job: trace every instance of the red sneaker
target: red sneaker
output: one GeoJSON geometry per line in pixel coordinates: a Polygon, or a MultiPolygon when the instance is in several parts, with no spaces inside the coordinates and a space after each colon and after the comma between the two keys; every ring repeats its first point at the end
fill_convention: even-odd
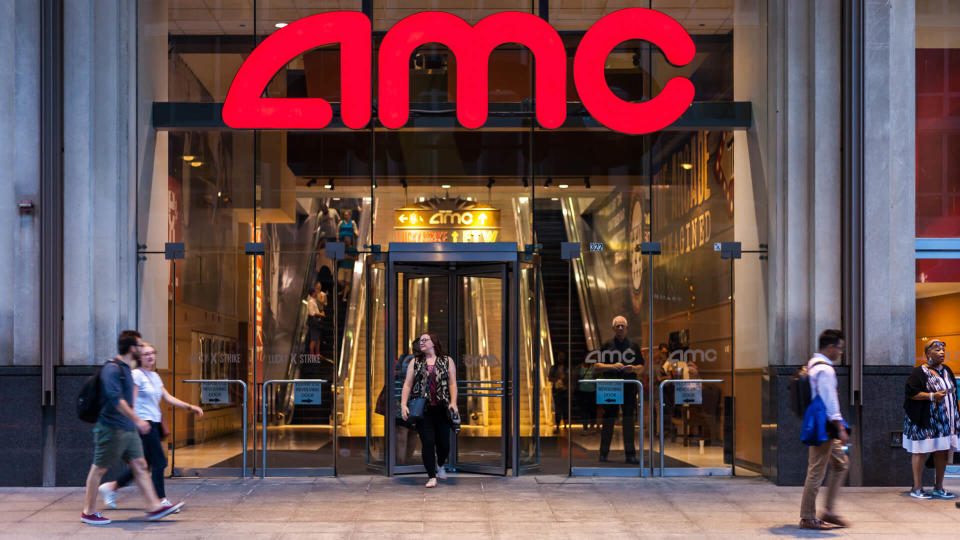
{"type": "Polygon", "coordinates": [[[179,510],[184,504],[182,501],[176,504],[166,504],[162,505],[160,509],[151,512],[147,512],[148,520],[153,521],[161,519],[179,510]]]}
{"type": "Polygon", "coordinates": [[[92,525],[106,525],[111,523],[111,520],[103,516],[101,512],[96,512],[92,514],[88,514],[81,512],[81,522],[92,525]]]}

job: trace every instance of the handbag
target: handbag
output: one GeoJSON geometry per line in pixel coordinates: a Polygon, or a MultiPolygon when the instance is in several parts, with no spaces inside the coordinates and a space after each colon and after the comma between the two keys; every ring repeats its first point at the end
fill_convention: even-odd
{"type": "Polygon", "coordinates": [[[424,419],[424,412],[426,404],[426,398],[422,398],[409,399],[407,405],[409,412],[407,419],[407,422],[411,424],[416,424],[424,419]]]}

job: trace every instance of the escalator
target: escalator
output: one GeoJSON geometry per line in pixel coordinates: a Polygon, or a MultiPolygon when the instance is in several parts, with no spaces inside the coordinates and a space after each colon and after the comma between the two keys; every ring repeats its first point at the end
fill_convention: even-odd
{"type": "MultiPolygon", "coordinates": [[[[560,243],[568,241],[562,210],[559,202],[546,199],[538,199],[534,227],[537,241],[541,246],[541,267],[543,295],[547,298],[566,298],[570,292],[569,280],[573,278],[569,268],[569,262],[561,258],[560,243]]],[[[568,304],[563,302],[547,302],[546,306],[550,340],[554,353],[554,362],[558,361],[558,352],[566,351],[569,343],[570,366],[577,366],[587,355],[587,342],[578,297],[574,295],[568,304]]]]}

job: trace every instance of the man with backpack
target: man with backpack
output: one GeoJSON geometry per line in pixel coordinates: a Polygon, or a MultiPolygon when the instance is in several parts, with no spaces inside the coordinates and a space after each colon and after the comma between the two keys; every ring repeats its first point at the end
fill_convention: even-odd
{"type": "Polygon", "coordinates": [[[96,510],[98,491],[102,478],[109,468],[120,459],[127,461],[137,484],[146,499],[147,516],[148,520],[158,520],[180,509],[184,503],[162,504],[155,493],[138,433],[148,433],[151,429],[150,423],[138,417],[133,410],[133,380],[131,366],[139,357],[140,333],[132,330],[125,330],[118,337],[118,356],[107,361],[96,377],[98,394],[99,412],[93,431],[94,445],[94,460],[87,477],[84,504],[80,521],[92,525],[105,525],[112,522],[96,510]]]}
{"type": "MultiPolygon", "coordinates": [[[[810,400],[807,408],[825,416],[824,421],[825,432],[824,441],[812,440],[808,452],[808,467],[802,496],[800,528],[824,530],[832,526],[847,527],[847,523],[834,513],[834,506],[837,493],[846,476],[849,465],[845,448],[849,440],[847,425],[840,410],[836,373],[833,366],[842,356],[844,348],[844,338],[841,330],[829,329],[820,334],[818,341],[819,352],[814,354],[805,367],[805,375],[810,387],[810,400]],[[828,463],[830,469],[824,513],[818,519],[816,515],[816,498],[827,471],[828,463]]],[[[811,411],[803,411],[808,416],[811,411]]]]}

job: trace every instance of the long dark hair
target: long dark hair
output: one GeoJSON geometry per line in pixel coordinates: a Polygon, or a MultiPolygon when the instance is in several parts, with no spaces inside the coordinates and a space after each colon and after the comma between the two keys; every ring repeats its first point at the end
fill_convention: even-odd
{"type": "MultiPolygon", "coordinates": [[[[429,336],[434,346],[435,350],[435,354],[437,358],[441,358],[445,355],[439,338],[436,333],[428,332],[424,332],[421,336],[425,334],[429,336]]],[[[422,350],[423,349],[419,349],[414,353],[416,359],[421,361],[425,360],[425,355],[422,350]]]]}

